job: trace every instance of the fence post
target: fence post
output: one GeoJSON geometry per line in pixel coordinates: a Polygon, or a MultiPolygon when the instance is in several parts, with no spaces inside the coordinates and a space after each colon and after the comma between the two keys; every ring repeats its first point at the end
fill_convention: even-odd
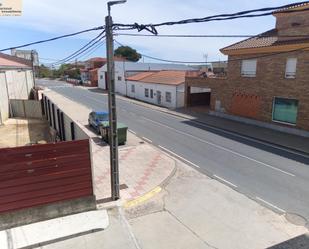
{"type": "Polygon", "coordinates": [[[65,141],[66,141],[65,129],[64,120],[64,114],[62,111],[60,114],[61,118],[61,122],[62,132],[62,140],[65,141]]]}
{"type": "Polygon", "coordinates": [[[73,142],[75,139],[75,129],[74,122],[72,122],[70,123],[71,127],[71,138],[73,142]]]}

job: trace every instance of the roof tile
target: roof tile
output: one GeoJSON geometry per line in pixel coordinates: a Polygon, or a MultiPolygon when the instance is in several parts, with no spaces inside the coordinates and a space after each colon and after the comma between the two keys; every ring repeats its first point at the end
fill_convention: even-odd
{"type": "Polygon", "coordinates": [[[127,78],[127,80],[143,82],[144,83],[164,84],[169,85],[179,85],[185,82],[186,71],[177,71],[165,70],[167,71],[151,72],[144,72],[127,78]]]}

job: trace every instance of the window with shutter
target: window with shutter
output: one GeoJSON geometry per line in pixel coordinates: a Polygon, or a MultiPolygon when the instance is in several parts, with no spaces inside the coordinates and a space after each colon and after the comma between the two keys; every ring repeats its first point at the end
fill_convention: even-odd
{"type": "Polygon", "coordinates": [[[297,58],[289,58],[287,59],[286,68],[285,77],[288,78],[295,78],[296,76],[297,60],[297,58]]]}
{"type": "Polygon", "coordinates": [[[254,77],[256,76],[257,60],[255,59],[251,60],[243,60],[242,62],[241,71],[241,75],[244,77],[254,77]]]}

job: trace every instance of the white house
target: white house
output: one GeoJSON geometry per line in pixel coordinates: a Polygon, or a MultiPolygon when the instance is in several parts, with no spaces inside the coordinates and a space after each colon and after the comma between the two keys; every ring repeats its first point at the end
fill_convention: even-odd
{"type": "Polygon", "coordinates": [[[179,108],[184,106],[184,87],[186,71],[175,71],[167,70],[169,71],[147,72],[140,73],[132,76],[127,77],[127,81],[126,88],[127,96],[146,102],[157,105],[162,106],[173,109],[175,108],[179,108]]]}
{"type": "MultiPolygon", "coordinates": [[[[171,70],[190,71],[197,70],[193,68],[185,65],[175,64],[171,64],[149,63],[141,63],[122,61],[115,61],[115,88],[116,92],[123,95],[127,95],[126,77],[127,77],[143,72],[166,70],[171,70]]],[[[105,65],[99,69],[98,74],[99,79],[98,80],[98,87],[105,90],[107,89],[106,80],[107,65],[105,65]]]]}
{"type": "Polygon", "coordinates": [[[31,91],[34,85],[33,74],[31,65],[31,61],[0,53],[0,125],[9,117],[9,99],[28,99],[31,91]]]}

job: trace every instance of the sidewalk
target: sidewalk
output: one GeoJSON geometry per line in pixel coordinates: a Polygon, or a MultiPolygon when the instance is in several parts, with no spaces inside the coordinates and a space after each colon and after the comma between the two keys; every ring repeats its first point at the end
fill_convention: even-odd
{"type": "Polygon", "coordinates": [[[199,110],[198,108],[183,108],[175,110],[169,110],[169,109],[153,105],[129,98],[122,96],[118,95],[117,98],[125,100],[135,104],[173,115],[187,119],[191,121],[209,126],[209,128],[220,129],[229,132],[236,133],[236,137],[238,135],[257,140],[282,147],[287,149],[299,151],[300,152],[309,154],[309,138],[299,136],[278,131],[236,121],[208,114],[207,112],[199,110]]]}
{"type": "MultiPolygon", "coordinates": [[[[121,195],[125,200],[135,199],[127,202],[121,207],[115,207],[108,210],[110,224],[108,228],[102,231],[68,239],[40,247],[46,249],[94,249],[98,248],[119,249],[125,248],[134,249],[211,249],[215,248],[226,249],[264,249],[288,241],[294,249],[299,242],[298,238],[304,239],[305,247],[309,241],[305,224],[296,219],[290,219],[296,224],[293,224],[287,220],[287,214],[279,214],[275,212],[216,180],[212,179],[163,152],[144,142],[133,134],[129,133],[129,143],[120,149],[119,155],[120,161],[121,184],[126,184],[129,188],[121,190],[121,195]]],[[[85,127],[85,132],[91,136],[93,154],[95,185],[95,190],[100,203],[109,194],[109,168],[105,166],[108,162],[108,147],[104,147],[92,131],[85,127]]],[[[63,107],[64,111],[84,127],[87,122],[88,109],[54,92],[50,91],[44,94],[63,107]]],[[[117,205],[123,205],[119,201],[117,205]]]]}
{"type": "MultiPolygon", "coordinates": [[[[175,171],[175,161],[163,153],[157,148],[147,143],[132,133],[128,132],[127,144],[119,147],[119,154],[120,190],[121,200],[126,201],[135,199],[149,192],[165,181],[175,171]]],[[[88,127],[88,114],[92,111],[84,106],[72,101],[53,91],[45,91],[44,94],[58,106],[69,116],[78,123],[91,140],[94,183],[94,187],[97,203],[103,203],[109,200],[111,191],[110,184],[110,165],[109,148],[92,129],[88,127]]]]}

